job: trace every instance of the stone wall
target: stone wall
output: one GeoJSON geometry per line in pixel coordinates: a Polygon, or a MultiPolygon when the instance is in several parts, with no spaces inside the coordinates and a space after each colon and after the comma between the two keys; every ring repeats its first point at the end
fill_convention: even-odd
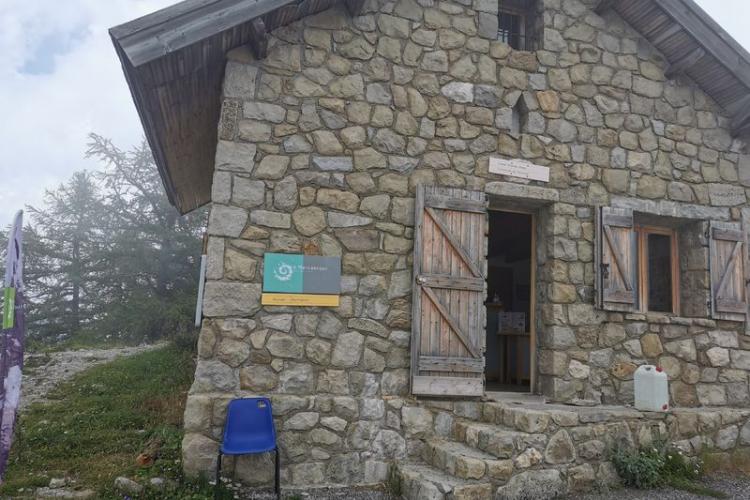
{"type": "Polygon", "coordinates": [[[227,66],[209,225],[209,260],[197,371],[186,409],[185,468],[190,473],[212,470],[227,399],[243,395],[270,394],[278,417],[285,479],[296,484],[327,482],[353,483],[383,480],[387,461],[404,456],[409,443],[402,398],[408,395],[414,188],[421,183],[485,191],[499,202],[532,201],[540,205],[538,389],[555,401],[583,398],[608,403],[632,401],[634,367],[645,362],[661,364],[669,372],[674,404],[747,405],[750,346],[744,324],[664,315],[605,313],[593,308],[595,205],[630,207],[642,212],[697,220],[741,220],[750,178],[740,142],[730,137],[728,118],[689,80],[665,80],[665,61],[652,47],[611,13],[605,19],[591,11],[593,1],[541,0],[544,50],[523,53],[495,40],[497,0],[367,1],[362,15],[351,18],[341,6],[272,32],[267,59],[255,62],[247,50],[234,51],[227,66]],[[292,252],[343,256],[342,304],[334,310],[260,307],[263,253],[292,252]],[[532,183],[488,173],[490,155],[521,158],[551,167],[550,183],[532,183]],[[523,130],[513,131],[513,109],[523,99],[523,130]]]}

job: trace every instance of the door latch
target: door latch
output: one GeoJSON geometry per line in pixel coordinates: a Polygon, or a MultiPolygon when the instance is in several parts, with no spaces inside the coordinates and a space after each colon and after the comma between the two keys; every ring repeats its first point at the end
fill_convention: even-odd
{"type": "Polygon", "coordinates": [[[609,271],[610,265],[608,264],[601,264],[601,275],[603,280],[608,280],[609,278],[609,271]]]}
{"type": "Polygon", "coordinates": [[[423,276],[417,276],[416,280],[419,285],[425,285],[423,284],[427,281],[426,280],[423,276]]]}

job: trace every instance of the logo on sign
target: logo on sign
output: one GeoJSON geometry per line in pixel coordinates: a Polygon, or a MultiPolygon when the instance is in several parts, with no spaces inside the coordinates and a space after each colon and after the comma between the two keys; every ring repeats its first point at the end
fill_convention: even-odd
{"type": "Polygon", "coordinates": [[[292,277],[294,273],[293,267],[285,262],[280,262],[273,272],[276,279],[283,282],[289,281],[292,277]]]}

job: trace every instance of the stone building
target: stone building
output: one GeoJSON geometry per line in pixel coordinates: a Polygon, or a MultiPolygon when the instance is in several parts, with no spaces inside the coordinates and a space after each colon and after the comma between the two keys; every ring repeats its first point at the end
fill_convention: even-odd
{"type": "MultiPolygon", "coordinates": [[[[692,455],[707,448],[721,454],[750,445],[750,337],[747,333],[747,234],[750,163],[743,138],[750,129],[750,55],[690,0],[304,0],[228,0],[221,2],[185,2],[116,28],[111,32],[170,199],[182,213],[210,202],[208,257],[198,364],[185,415],[184,466],[189,474],[213,471],[227,401],[238,396],[269,395],[277,415],[284,485],[370,484],[398,477],[408,498],[488,498],[580,490],[616,480],[607,452],[614,444],[644,445],[659,433],[692,455]],[[340,256],[340,297],[335,308],[261,305],[265,253],[340,256]],[[644,363],[663,367],[670,379],[671,413],[648,415],[632,409],[635,369],[644,363]]],[[[226,468],[250,484],[269,479],[264,457],[227,460],[226,468]]]]}

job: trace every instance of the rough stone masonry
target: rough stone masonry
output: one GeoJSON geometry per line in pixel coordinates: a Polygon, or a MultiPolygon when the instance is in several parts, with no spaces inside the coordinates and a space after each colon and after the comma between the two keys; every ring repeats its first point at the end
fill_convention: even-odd
{"type": "MultiPolygon", "coordinates": [[[[692,219],[699,228],[682,236],[692,250],[681,264],[696,295],[708,289],[706,270],[694,263],[708,252],[700,227],[708,221],[743,221],[750,182],[750,158],[742,153],[744,144],[729,135],[729,119],[692,81],[665,78],[666,62],[647,42],[614,15],[605,19],[594,13],[595,0],[540,0],[541,51],[518,51],[496,40],[498,0],[370,0],[356,18],[337,7],[272,32],[267,59],[256,61],[244,49],[233,52],[227,65],[209,224],[208,269],[198,363],[185,414],[184,467],[189,474],[213,471],[227,401],[234,397],[263,394],[273,398],[286,484],[352,484],[384,481],[390,462],[421,453],[419,438],[437,424],[408,394],[413,230],[415,185],[429,184],[483,191],[494,197],[533,200],[542,204],[538,281],[539,326],[538,365],[540,391],[554,402],[582,398],[604,403],[633,402],[633,370],[642,363],[660,364],[669,374],[673,405],[743,406],[749,404],[750,341],[743,322],[716,321],[698,309],[692,316],[605,312],[594,309],[594,206],[630,207],[647,214],[692,219]],[[342,256],[342,305],[334,309],[261,307],[262,256],[266,251],[342,256]],[[525,159],[552,169],[548,184],[489,174],[487,166],[491,155],[525,159]],[[514,130],[514,107],[526,113],[521,130],[514,130]]],[[[268,479],[257,465],[264,458],[240,458],[235,465],[236,477],[252,483],[268,479]]]]}

